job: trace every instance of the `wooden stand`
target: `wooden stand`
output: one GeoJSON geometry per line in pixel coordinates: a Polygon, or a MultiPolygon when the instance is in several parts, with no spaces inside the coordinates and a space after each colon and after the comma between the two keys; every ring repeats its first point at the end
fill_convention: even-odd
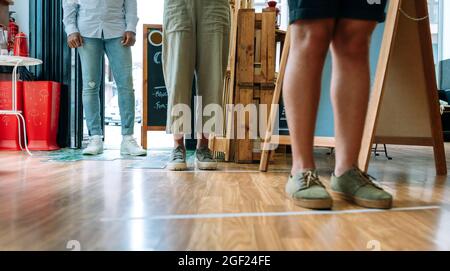
{"type": "MultiPolygon", "coordinates": [[[[261,13],[255,13],[254,9],[237,9],[233,21],[231,43],[230,65],[225,84],[224,109],[227,104],[241,105],[245,106],[253,104],[258,105],[264,104],[268,106],[268,110],[270,110],[275,84],[276,46],[276,42],[284,43],[285,32],[276,30],[276,13],[272,10],[265,10],[261,13]]],[[[258,142],[250,139],[250,121],[249,116],[246,116],[245,122],[238,123],[232,112],[225,112],[227,121],[226,128],[226,137],[222,138],[218,137],[210,137],[210,147],[213,151],[225,153],[225,160],[229,161],[234,158],[234,161],[241,163],[251,163],[255,160],[260,160],[260,152],[253,149],[258,149],[258,142]],[[235,130],[233,127],[245,129],[245,139],[230,140],[236,136],[231,133],[235,130]]]]}
{"type": "MultiPolygon", "coordinates": [[[[427,0],[391,0],[386,23],[384,37],[379,59],[376,76],[368,112],[359,161],[359,167],[367,172],[371,152],[373,144],[385,144],[431,146],[434,148],[437,175],[445,175],[447,171],[441,124],[440,120],[438,96],[433,58],[433,53],[427,6],[427,0]]],[[[267,134],[264,142],[260,170],[267,171],[269,163],[269,154],[275,144],[290,145],[290,137],[273,135],[273,127],[277,117],[277,108],[272,106],[267,134]]],[[[277,81],[273,100],[273,104],[278,105],[281,97],[283,79],[289,52],[289,31],[288,31],[279,77],[277,81]]],[[[324,147],[335,147],[334,138],[319,138],[315,137],[315,146],[324,147]]]]}

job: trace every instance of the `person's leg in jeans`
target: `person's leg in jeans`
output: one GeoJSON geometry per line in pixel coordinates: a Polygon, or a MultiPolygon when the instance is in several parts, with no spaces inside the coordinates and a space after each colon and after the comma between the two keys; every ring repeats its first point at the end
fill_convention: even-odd
{"type": "MultiPolygon", "coordinates": [[[[229,0],[218,0],[214,1],[206,0],[196,0],[197,24],[197,42],[196,65],[197,95],[202,97],[202,109],[213,106],[217,108],[222,106],[222,102],[224,79],[228,62],[229,50],[230,16],[229,0]]],[[[201,121],[201,125],[196,125],[198,140],[197,144],[196,163],[199,169],[217,169],[217,162],[213,159],[212,154],[208,147],[208,142],[209,134],[214,131],[205,131],[205,124],[210,120],[211,116],[204,116],[199,120],[199,109],[196,109],[197,117],[196,115],[197,123],[201,121]]],[[[223,124],[217,122],[221,119],[214,115],[215,122],[215,130],[222,129],[223,124]]],[[[220,115],[223,111],[219,110],[220,115]]]]}
{"type": "Polygon", "coordinates": [[[141,148],[133,137],[134,133],[135,107],[135,94],[133,86],[133,80],[132,57],[131,48],[127,47],[122,44],[122,38],[117,38],[113,39],[109,39],[105,40],[105,51],[107,55],[118,90],[118,98],[121,120],[122,134],[123,138],[121,146],[121,154],[126,155],[140,156],[146,154],[146,151],[141,148]]]}
{"type": "Polygon", "coordinates": [[[90,141],[88,147],[83,152],[83,154],[90,155],[95,155],[103,152],[103,145],[102,141],[103,133],[101,124],[100,105],[100,98],[99,94],[102,75],[101,76],[102,68],[101,63],[102,63],[104,52],[104,43],[102,39],[88,38],[83,38],[84,42],[82,46],[78,48],[82,69],[83,92],[82,96],[87,125],[90,136],[90,141]]]}
{"type": "Polygon", "coordinates": [[[174,109],[180,108],[189,109],[193,114],[193,110],[191,110],[192,84],[194,77],[195,62],[196,54],[196,37],[194,5],[195,1],[173,0],[166,0],[164,10],[163,56],[163,69],[165,81],[168,93],[168,104],[167,133],[174,135],[174,149],[167,167],[170,170],[187,170],[184,141],[184,136],[190,129],[190,123],[191,119],[189,117],[189,127],[179,126],[181,118],[172,115],[174,109]]]}

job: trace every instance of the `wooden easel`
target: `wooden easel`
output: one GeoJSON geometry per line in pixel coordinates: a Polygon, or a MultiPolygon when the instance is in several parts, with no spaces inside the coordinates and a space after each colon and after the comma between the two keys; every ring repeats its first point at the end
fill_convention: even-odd
{"type": "MultiPolygon", "coordinates": [[[[439,109],[438,97],[434,66],[432,46],[427,6],[427,0],[391,0],[390,2],[383,41],[380,53],[376,76],[368,112],[359,161],[359,168],[367,171],[371,152],[373,144],[386,144],[428,146],[433,146],[437,175],[446,175],[447,171],[439,109]]],[[[268,157],[275,144],[290,145],[290,136],[283,136],[273,135],[273,129],[277,116],[277,106],[272,106],[266,137],[264,142],[260,170],[267,171],[269,163],[268,157]]],[[[278,105],[281,97],[282,87],[289,50],[290,35],[288,30],[279,76],[276,85],[273,104],[278,105]]],[[[315,138],[315,146],[333,147],[335,143],[333,139],[315,138]]]]}
{"type": "Polygon", "coordinates": [[[143,27],[143,79],[142,84],[143,94],[142,111],[141,140],[141,144],[145,150],[147,149],[148,143],[148,131],[163,131],[166,129],[165,122],[158,124],[160,125],[149,124],[149,119],[154,121],[157,119],[156,116],[149,117],[150,105],[148,101],[149,96],[152,95],[151,90],[149,90],[149,76],[153,76],[155,77],[160,76],[161,85],[163,85],[164,80],[162,77],[162,71],[158,72],[161,68],[153,70],[149,70],[149,48],[152,46],[149,42],[149,34],[154,33],[159,47],[162,42],[162,25],[150,24],[145,24],[143,27]]]}
{"type": "Polygon", "coordinates": [[[434,63],[427,2],[426,0],[396,0],[390,2],[389,12],[385,28],[385,32],[373,89],[372,97],[369,105],[359,162],[359,167],[367,172],[371,150],[373,144],[387,144],[425,146],[433,147],[437,175],[446,175],[447,171],[442,128],[439,109],[439,103],[434,63]]]}

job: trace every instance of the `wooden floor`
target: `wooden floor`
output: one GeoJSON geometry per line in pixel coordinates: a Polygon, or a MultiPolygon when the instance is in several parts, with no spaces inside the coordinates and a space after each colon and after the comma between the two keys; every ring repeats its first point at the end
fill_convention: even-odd
{"type": "MultiPolygon", "coordinates": [[[[393,211],[369,211],[336,199],[333,212],[316,212],[296,207],[284,195],[284,185],[288,174],[289,160],[283,158],[267,173],[259,173],[256,165],[222,164],[219,172],[189,172],[175,173],[157,170],[130,169],[126,167],[131,161],[52,163],[18,153],[0,153],[0,250],[67,250],[67,243],[72,240],[81,245],[81,250],[366,250],[371,249],[394,250],[450,250],[450,182],[447,177],[436,177],[431,149],[412,147],[389,147],[392,162],[380,156],[372,160],[369,173],[378,179],[383,186],[396,196],[393,211]]],[[[320,173],[327,186],[333,162],[324,149],[318,149],[316,153],[320,173]]],[[[450,145],[446,145],[448,158],[450,156],[450,145]]]]}

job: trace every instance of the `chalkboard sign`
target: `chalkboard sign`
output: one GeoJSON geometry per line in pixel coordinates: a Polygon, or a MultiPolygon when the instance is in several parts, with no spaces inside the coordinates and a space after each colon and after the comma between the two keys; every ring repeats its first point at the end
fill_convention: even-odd
{"type": "Polygon", "coordinates": [[[144,117],[143,124],[147,127],[146,131],[164,131],[166,125],[168,96],[163,74],[162,65],[162,25],[145,25],[144,28],[144,80],[144,93],[143,97],[144,101],[144,117]]]}
{"type": "MultiPolygon", "coordinates": [[[[144,25],[143,28],[143,108],[143,117],[141,133],[141,143],[144,148],[147,148],[147,131],[165,131],[166,127],[168,96],[163,73],[162,60],[162,54],[163,32],[162,25],[144,25]]],[[[191,103],[194,104],[195,86],[195,81],[192,86],[192,96],[191,103]]],[[[192,129],[194,123],[192,115],[192,129]]],[[[186,145],[191,144],[187,140],[186,145]]]]}

